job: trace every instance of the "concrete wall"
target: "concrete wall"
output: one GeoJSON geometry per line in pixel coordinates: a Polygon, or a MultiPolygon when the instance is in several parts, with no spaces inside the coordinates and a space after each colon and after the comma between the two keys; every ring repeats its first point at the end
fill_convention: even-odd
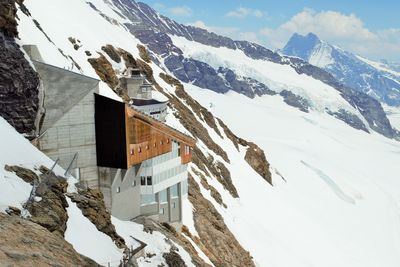
{"type": "MultiPolygon", "coordinates": [[[[42,62],[32,61],[43,83],[45,97],[44,98],[44,107],[46,111],[43,123],[41,127],[41,132],[45,131],[55,124],[59,119],[73,107],[78,104],[81,100],[91,92],[93,98],[93,92],[98,92],[98,86],[99,80],[98,80],[63,69],[42,62]]],[[[82,115],[89,115],[93,117],[94,107],[92,103],[92,108],[86,110],[82,110],[82,115]],[[93,112],[90,114],[86,112],[93,112]]]]}

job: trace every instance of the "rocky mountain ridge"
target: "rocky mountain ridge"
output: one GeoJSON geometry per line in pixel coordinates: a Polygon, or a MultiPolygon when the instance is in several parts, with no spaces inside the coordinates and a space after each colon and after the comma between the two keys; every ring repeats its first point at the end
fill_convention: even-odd
{"type": "MultiPolygon", "coordinates": [[[[208,46],[242,50],[244,54],[252,59],[270,61],[278,64],[289,65],[300,74],[306,74],[331,86],[340,92],[345,100],[359,111],[373,130],[389,138],[400,138],[400,134],[392,127],[380,103],[363,92],[358,92],[354,89],[339,82],[329,72],[314,66],[299,58],[285,57],[262,46],[245,41],[234,41],[229,38],[212,33],[200,28],[180,24],[160,14],[144,3],[124,0],[112,0],[114,10],[121,16],[132,21],[124,24],[136,38],[145,44],[152,53],[155,61],[163,60],[164,65],[180,80],[187,83],[192,83],[197,86],[222,93],[230,91],[235,91],[252,98],[256,96],[277,94],[266,85],[254,79],[237,75],[234,70],[227,68],[220,68],[216,69],[204,62],[191,58],[186,58],[180,48],[174,45],[169,35],[179,36],[208,46]]],[[[340,116],[336,115],[335,117],[347,123],[352,127],[366,131],[366,125],[359,119],[355,123],[355,116],[342,111],[340,116]]],[[[303,107],[307,103],[298,96],[294,97],[287,94],[281,94],[286,103],[295,107],[303,106],[300,110],[306,111],[310,107],[303,107]]]]}
{"type": "Polygon", "coordinates": [[[367,63],[368,61],[354,54],[320,40],[315,34],[311,33],[304,36],[294,33],[285,46],[281,51],[285,55],[298,57],[312,64],[325,70],[333,75],[339,82],[360,92],[365,93],[378,100],[389,105],[396,106],[400,106],[400,73],[396,76],[391,72],[367,63]]]}

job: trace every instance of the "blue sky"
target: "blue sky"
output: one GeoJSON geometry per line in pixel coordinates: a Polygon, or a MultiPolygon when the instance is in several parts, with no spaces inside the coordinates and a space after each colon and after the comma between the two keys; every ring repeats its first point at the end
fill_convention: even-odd
{"type": "Polygon", "coordinates": [[[383,58],[400,62],[400,1],[394,0],[369,1],[355,0],[316,1],[304,0],[291,1],[287,0],[274,1],[264,0],[250,0],[246,1],[232,0],[196,0],[171,0],[167,1],[155,0],[141,0],[163,14],[181,23],[195,25],[237,39],[243,39],[256,42],[273,49],[282,47],[294,32],[305,34],[311,31],[330,43],[337,45],[345,49],[375,60],[383,58]]]}

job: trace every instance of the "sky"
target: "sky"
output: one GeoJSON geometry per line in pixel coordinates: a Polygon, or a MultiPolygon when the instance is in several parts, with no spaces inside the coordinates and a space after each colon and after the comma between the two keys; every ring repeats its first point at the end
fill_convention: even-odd
{"type": "Polygon", "coordinates": [[[157,0],[140,0],[155,9],[160,13],[169,17],[180,23],[194,25],[232,38],[236,40],[246,40],[258,43],[272,49],[278,49],[282,48],[294,32],[305,34],[312,32],[316,34],[322,39],[330,43],[341,47],[346,50],[374,60],[383,59],[400,62],[400,0],[337,0],[333,1],[319,0],[281,0],[277,1],[263,0],[249,0],[245,1],[233,0],[171,0],[167,1],[157,0]]]}

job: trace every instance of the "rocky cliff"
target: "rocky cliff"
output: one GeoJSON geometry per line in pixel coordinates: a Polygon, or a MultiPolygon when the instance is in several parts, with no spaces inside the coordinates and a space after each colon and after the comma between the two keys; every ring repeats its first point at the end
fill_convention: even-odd
{"type": "Polygon", "coordinates": [[[20,47],[15,40],[18,36],[16,17],[16,11],[15,0],[4,0],[0,6],[0,115],[4,118],[20,132],[30,135],[34,134],[37,127],[35,123],[39,107],[39,77],[25,57],[20,47]]]}

